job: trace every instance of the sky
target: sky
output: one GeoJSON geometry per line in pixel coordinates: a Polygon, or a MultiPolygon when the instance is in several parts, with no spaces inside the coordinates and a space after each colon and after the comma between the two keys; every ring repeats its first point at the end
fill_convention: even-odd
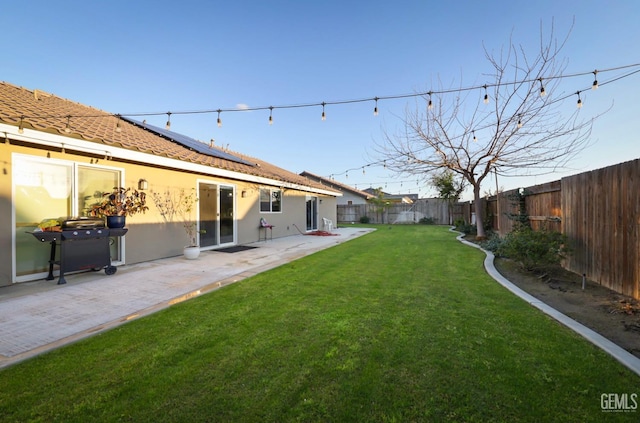
{"type": "MultiPolygon", "coordinates": [[[[401,129],[405,111],[419,107],[415,96],[378,101],[379,115],[373,116],[374,101],[326,105],[324,122],[320,103],[409,95],[428,91],[442,82],[448,86],[482,86],[490,69],[484,50],[496,52],[513,42],[534,56],[542,34],[553,26],[558,39],[570,34],[561,56],[566,62],[567,75],[640,63],[640,2],[635,0],[445,1],[328,0],[321,2],[304,1],[132,0],[89,1],[83,0],[26,0],[3,5],[1,80],[28,89],[37,89],[115,114],[158,113],[145,117],[149,123],[163,127],[171,111],[171,129],[207,143],[214,138],[216,145],[270,162],[295,173],[307,171],[362,189],[380,187],[391,194],[410,193],[426,197],[437,195],[426,179],[393,173],[377,164],[376,145],[384,142],[384,134],[401,129]],[[216,125],[217,113],[184,113],[220,110],[232,110],[221,113],[222,127],[216,125]],[[273,125],[268,125],[269,106],[273,106],[273,125]],[[281,107],[313,104],[309,107],[281,107]]],[[[523,178],[501,177],[498,183],[500,190],[540,184],[583,172],[640,158],[640,122],[636,98],[640,96],[640,72],[582,95],[581,117],[587,119],[611,109],[595,121],[589,148],[580,153],[565,171],[523,178]]],[[[593,76],[563,81],[560,87],[565,95],[590,86],[593,76]]],[[[604,81],[626,73],[629,69],[600,76],[604,81]]],[[[483,190],[496,190],[493,178],[483,190]]],[[[572,99],[566,107],[576,107],[572,99]]]]}

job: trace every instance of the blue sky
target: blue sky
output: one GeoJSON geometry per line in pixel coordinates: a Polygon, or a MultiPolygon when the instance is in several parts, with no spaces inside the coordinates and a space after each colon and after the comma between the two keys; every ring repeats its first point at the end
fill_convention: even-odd
{"type": "MultiPolygon", "coordinates": [[[[553,18],[557,35],[562,38],[576,21],[563,54],[567,61],[566,73],[576,73],[640,63],[640,1],[617,1],[397,1],[193,1],[71,1],[27,0],[3,5],[3,41],[0,80],[31,89],[38,89],[113,113],[172,113],[172,130],[206,142],[213,138],[220,145],[273,163],[294,172],[308,171],[362,188],[382,186],[390,193],[435,194],[426,183],[413,176],[391,174],[380,166],[365,166],[374,161],[375,142],[381,142],[383,132],[397,129],[407,107],[416,107],[414,98],[379,101],[379,116],[373,116],[373,102],[326,106],[326,121],[321,120],[322,107],[276,108],[282,106],[400,95],[427,91],[440,82],[455,86],[483,85],[489,68],[482,47],[495,51],[507,45],[510,38],[533,54],[539,42],[541,25],[548,30],[553,18]],[[216,127],[217,114],[177,114],[181,112],[240,108],[244,105],[252,108],[274,106],[273,125],[268,125],[269,110],[221,113],[223,126],[216,127]]],[[[544,182],[640,157],[640,124],[638,103],[640,80],[639,73],[583,95],[584,106],[580,112],[586,119],[614,105],[612,109],[594,124],[591,147],[579,155],[567,172],[528,178],[502,178],[498,184],[505,189],[544,182]]],[[[592,76],[585,76],[585,81],[572,79],[561,85],[566,94],[590,85],[592,76]]],[[[147,116],[147,122],[164,127],[167,115],[147,116]]],[[[496,189],[493,180],[485,189],[496,189]]]]}

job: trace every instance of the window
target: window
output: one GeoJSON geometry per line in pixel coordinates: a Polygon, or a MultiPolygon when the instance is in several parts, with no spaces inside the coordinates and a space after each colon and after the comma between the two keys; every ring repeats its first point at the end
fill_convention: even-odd
{"type": "Polygon", "coordinates": [[[260,212],[282,212],[282,191],[278,189],[260,188],[260,212]]]}

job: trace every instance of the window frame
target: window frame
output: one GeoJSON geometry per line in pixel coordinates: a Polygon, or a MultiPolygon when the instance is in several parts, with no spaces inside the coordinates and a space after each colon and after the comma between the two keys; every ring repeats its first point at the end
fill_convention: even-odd
{"type": "Polygon", "coordinates": [[[261,187],[259,190],[259,213],[283,213],[283,189],[277,188],[261,187]],[[267,205],[267,201],[263,201],[264,193],[268,192],[269,199],[268,206],[268,210],[263,209],[263,205],[267,205]],[[278,209],[274,209],[274,205],[278,205],[278,209]]]}

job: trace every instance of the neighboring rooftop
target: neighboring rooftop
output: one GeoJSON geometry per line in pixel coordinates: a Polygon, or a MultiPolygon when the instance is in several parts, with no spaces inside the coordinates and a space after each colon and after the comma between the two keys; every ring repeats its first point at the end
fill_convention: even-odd
{"type": "Polygon", "coordinates": [[[307,178],[311,181],[317,182],[331,189],[338,190],[342,192],[348,192],[362,197],[367,200],[376,196],[368,192],[359,190],[355,188],[337,181],[319,176],[307,171],[302,171],[300,175],[307,178]]]}

